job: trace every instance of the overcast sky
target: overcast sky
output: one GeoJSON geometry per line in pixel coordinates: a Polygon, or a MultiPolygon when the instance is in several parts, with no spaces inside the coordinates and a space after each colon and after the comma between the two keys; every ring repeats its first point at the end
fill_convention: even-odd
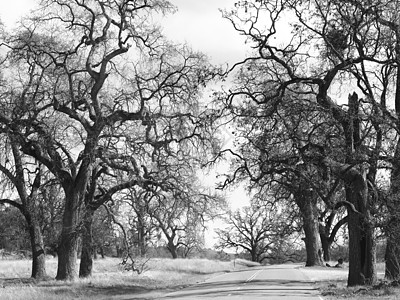
{"type": "Polygon", "coordinates": [[[166,34],[174,40],[183,42],[185,41],[195,49],[208,54],[214,63],[224,63],[226,62],[233,63],[245,57],[244,38],[239,35],[228,20],[222,18],[222,14],[218,9],[231,8],[234,4],[236,0],[169,0],[178,7],[178,12],[167,17],[164,26],[166,34]]]}
{"type": "MultiPolygon", "coordinates": [[[[169,1],[179,8],[177,13],[166,16],[162,21],[164,31],[169,38],[177,42],[186,42],[193,47],[194,50],[202,51],[208,55],[213,63],[223,64],[227,62],[231,64],[245,57],[244,39],[237,34],[228,20],[223,19],[219,9],[230,8],[234,5],[235,0],[171,0],[169,1]]],[[[36,0],[1,0],[0,11],[0,18],[9,28],[24,15],[28,13],[34,6],[36,0]]]]}

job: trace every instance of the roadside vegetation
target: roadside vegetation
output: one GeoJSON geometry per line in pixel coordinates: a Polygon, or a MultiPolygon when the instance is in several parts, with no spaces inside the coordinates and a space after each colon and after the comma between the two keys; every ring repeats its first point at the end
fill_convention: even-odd
{"type": "Polygon", "coordinates": [[[372,286],[361,286],[347,287],[348,266],[346,263],[343,268],[311,267],[304,267],[300,269],[310,281],[315,282],[316,287],[319,289],[324,300],[349,299],[349,300],[374,299],[382,299],[391,300],[400,299],[400,286],[394,282],[389,282],[384,279],[385,263],[378,263],[377,265],[378,283],[372,286]]]}
{"type": "Polygon", "coordinates": [[[68,282],[55,280],[57,264],[56,259],[47,259],[46,264],[49,278],[43,281],[38,281],[29,277],[31,270],[31,262],[27,260],[0,260],[0,300],[34,300],[38,299],[49,300],[58,299],[62,300],[77,299],[118,299],[123,296],[125,297],[145,299],[154,299],[163,294],[207,279],[220,273],[246,268],[256,264],[245,260],[231,261],[219,261],[204,259],[150,259],[146,264],[145,269],[141,275],[131,271],[125,271],[120,264],[121,260],[117,258],[107,258],[97,260],[91,277],[68,282]]]}

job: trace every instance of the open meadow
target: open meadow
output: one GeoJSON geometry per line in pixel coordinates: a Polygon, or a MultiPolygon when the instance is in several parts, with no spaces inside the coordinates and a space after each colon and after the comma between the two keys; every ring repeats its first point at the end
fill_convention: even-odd
{"type": "Polygon", "coordinates": [[[53,258],[47,260],[46,266],[49,280],[38,282],[30,278],[31,266],[31,260],[0,260],[0,300],[32,300],[41,299],[45,300],[94,299],[124,299],[128,294],[130,299],[154,299],[167,292],[187,286],[207,279],[219,273],[249,267],[252,263],[240,260],[232,261],[218,261],[203,259],[150,259],[146,264],[145,271],[139,275],[133,272],[124,270],[120,264],[121,260],[117,258],[97,259],[94,264],[93,275],[90,279],[79,279],[74,282],[66,282],[53,280],[56,274],[57,260],[53,258]]]}

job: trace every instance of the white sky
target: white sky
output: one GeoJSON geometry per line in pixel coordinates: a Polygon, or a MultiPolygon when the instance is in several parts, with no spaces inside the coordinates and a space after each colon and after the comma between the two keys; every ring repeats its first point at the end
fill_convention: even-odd
{"type": "Polygon", "coordinates": [[[30,9],[34,8],[35,0],[0,0],[1,1],[0,8],[0,19],[4,24],[10,28],[17,21],[24,15],[28,13],[30,9]]]}
{"type": "MultiPolygon", "coordinates": [[[[202,51],[208,55],[213,63],[223,64],[227,62],[233,63],[245,57],[244,38],[239,36],[228,20],[223,19],[219,9],[230,8],[234,5],[235,0],[171,0],[169,1],[179,8],[175,14],[170,14],[164,18],[162,23],[164,31],[169,38],[178,42],[186,42],[193,47],[194,50],[202,51]]],[[[12,28],[16,21],[28,13],[35,6],[36,0],[0,0],[0,19],[8,28],[12,28]]]]}
{"type": "Polygon", "coordinates": [[[222,14],[218,9],[231,8],[234,4],[236,0],[169,0],[178,7],[178,12],[167,17],[164,27],[166,34],[175,40],[183,42],[185,41],[195,49],[208,54],[214,63],[223,63],[227,62],[232,63],[237,61],[245,57],[244,38],[239,35],[228,20],[222,18],[222,14]]]}

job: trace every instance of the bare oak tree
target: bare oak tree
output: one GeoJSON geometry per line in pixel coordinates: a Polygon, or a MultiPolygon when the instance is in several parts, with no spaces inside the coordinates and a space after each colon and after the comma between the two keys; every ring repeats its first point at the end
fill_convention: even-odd
{"type": "MultiPolygon", "coordinates": [[[[0,118],[4,127],[15,135],[23,153],[34,158],[51,172],[62,187],[65,195],[61,237],[58,249],[58,267],[56,279],[75,279],[78,242],[87,208],[85,198],[92,175],[99,169],[99,163],[105,158],[111,142],[117,145],[131,142],[120,134],[134,127],[138,146],[142,141],[154,148],[161,148],[168,144],[199,137],[200,126],[196,119],[199,114],[198,106],[199,90],[210,77],[210,71],[203,55],[193,52],[186,47],[180,47],[167,42],[162,36],[158,27],[153,24],[151,16],[155,13],[165,13],[174,9],[168,1],[79,1],[44,0],[35,15],[25,20],[20,31],[6,40],[10,49],[9,57],[31,72],[31,77],[21,76],[25,85],[21,90],[9,95],[22,111],[18,120],[3,113],[0,118]]],[[[138,165],[135,176],[146,177],[146,169],[138,165]]]]}

